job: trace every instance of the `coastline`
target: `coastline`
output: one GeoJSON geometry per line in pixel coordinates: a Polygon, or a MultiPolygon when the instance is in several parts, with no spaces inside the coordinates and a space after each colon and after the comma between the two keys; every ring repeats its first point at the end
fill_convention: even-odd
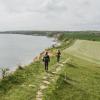
{"type": "MultiPolygon", "coordinates": [[[[8,68],[10,70],[10,73],[11,71],[15,71],[18,68],[19,65],[21,65],[21,66],[26,66],[28,65],[37,59],[36,58],[38,59],[40,54],[41,54],[41,52],[45,51],[46,48],[49,48],[52,47],[53,44],[55,44],[56,41],[55,41],[55,37],[47,37],[46,35],[45,37],[47,37],[47,38],[51,38],[52,43],[48,45],[43,47],[42,49],[40,45],[40,50],[35,53],[34,51],[32,51],[33,53],[32,56],[30,56],[31,57],[24,61],[20,61],[14,64],[12,60],[11,62],[13,63],[12,65],[8,63],[6,64],[4,63],[4,65],[2,64],[2,61],[0,66],[1,66],[1,69],[3,69],[3,68],[8,68]],[[4,67],[3,67],[4,66],[4,67]]],[[[23,35],[23,34],[18,34],[18,35],[23,35]]],[[[36,36],[34,34],[32,36],[36,36]]],[[[37,36],[40,36],[40,35],[37,35],[37,36]]],[[[12,34],[11,32],[10,34],[12,34]]],[[[19,58],[18,60],[20,60],[19,58]]],[[[2,60],[5,61],[5,60],[2,60]]],[[[6,33],[7,34],[7,33],[6,33]]],[[[15,35],[15,34],[14,34],[15,35]]],[[[42,35],[41,36],[42,36],[42,35]]],[[[43,36],[44,37],[44,36],[43,36]]],[[[8,61],[8,60],[7,60],[8,61]]]]}
{"type": "MultiPolygon", "coordinates": [[[[8,69],[10,70],[8,71],[7,72],[7,76],[6,74],[5,78],[9,76],[9,75],[13,75],[17,70],[22,69],[23,69],[27,66],[29,66],[29,65],[38,61],[41,59],[42,59],[42,58],[46,51],[49,51],[49,50],[47,49],[49,48],[45,49],[36,56],[33,58],[33,60],[26,64],[16,66],[13,70],[8,69]]],[[[0,81],[2,81],[2,74],[1,76],[2,72],[1,70],[0,73],[0,81]]],[[[51,57],[51,53],[49,52],[49,53],[51,57]]],[[[5,68],[0,68],[3,69],[7,69],[5,68]]],[[[52,48],[51,46],[50,48],[52,48]]]]}
{"type": "Polygon", "coordinates": [[[79,99],[85,99],[83,98],[90,100],[99,100],[100,84],[99,75],[100,77],[100,71],[98,70],[100,67],[96,64],[94,64],[86,60],[81,59],[76,57],[73,57],[73,53],[72,55],[67,54],[67,53],[66,49],[72,46],[75,42],[78,39],[83,40],[81,39],[88,40],[86,39],[91,40],[100,41],[100,36],[98,39],[98,36],[94,37],[88,36],[82,37],[80,37],[84,35],[80,33],[78,36],[73,38],[74,34],[71,35],[71,37],[67,37],[70,35],[65,34],[58,38],[58,42],[57,47],[51,46],[51,48],[43,49],[32,59],[33,61],[29,64],[25,66],[22,66],[25,68],[21,69],[18,69],[13,73],[1,80],[0,81],[0,100],[6,100],[4,99],[11,100],[55,100],[71,99],[75,98],[76,100],[79,99]],[[51,57],[49,66],[49,70],[48,73],[44,70],[44,66],[42,62],[42,56],[44,55],[45,51],[48,51],[51,57]],[[56,58],[55,56],[58,49],[61,51],[61,62],[59,63],[56,62],[56,58]],[[92,90],[92,95],[91,93],[92,90]],[[61,42],[61,46],[60,44],[61,42]],[[69,60],[70,58],[70,62],[69,60]]]}
{"type": "MultiPolygon", "coordinates": [[[[25,67],[31,65],[29,64],[35,63],[35,62],[40,60],[40,58],[41,60],[46,51],[48,51],[50,56],[54,56],[53,55],[50,51],[51,48],[54,48],[55,45],[55,47],[59,45],[60,41],[59,43],[58,41],[54,36],[53,40],[54,44],[53,43],[50,47],[46,48],[35,56],[36,57],[32,57],[34,58],[30,60],[29,63],[16,65],[16,67],[12,69],[12,70],[6,67],[5,69],[4,67],[5,70],[6,68],[9,69],[10,70],[6,73],[8,73],[6,77],[16,72],[19,68],[19,66],[24,69],[25,67]]],[[[2,77],[1,76],[2,70],[0,73],[0,80],[2,77]]],[[[2,68],[0,68],[2,69],[4,69],[2,68]]]]}

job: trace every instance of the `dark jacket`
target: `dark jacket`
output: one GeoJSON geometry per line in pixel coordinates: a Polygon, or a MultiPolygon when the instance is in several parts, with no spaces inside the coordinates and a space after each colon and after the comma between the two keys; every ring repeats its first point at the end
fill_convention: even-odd
{"type": "Polygon", "coordinates": [[[57,57],[60,57],[61,55],[61,53],[59,52],[57,52],[57,57]]]}
{"type": "Polygon", "coordinates": [[[45,55],[43,58],[43,62],[50,62],[50,58],[49,55],[45,55]]]}

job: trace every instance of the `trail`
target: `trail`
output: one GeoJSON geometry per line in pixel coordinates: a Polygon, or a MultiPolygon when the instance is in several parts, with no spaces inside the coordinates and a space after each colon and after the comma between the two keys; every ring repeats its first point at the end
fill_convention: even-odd
{"type": "MultiPolygon", "coordinates": [[[[56,81],[57,77],[56,78],[56,74],[58,74],[64,65],[60,63],[59,64],[55,64],[54,67],[55,69],[52,71],[47,72],[43,78],[43,79],[40,85],[36,95],[36,100],[42,100],[43,96],[43,92],[47,87],[48,89],[48,87],[51,83],[56,81]]],[[[59,76],[58,75],[58,77],[59,77],[59,76]]]]}

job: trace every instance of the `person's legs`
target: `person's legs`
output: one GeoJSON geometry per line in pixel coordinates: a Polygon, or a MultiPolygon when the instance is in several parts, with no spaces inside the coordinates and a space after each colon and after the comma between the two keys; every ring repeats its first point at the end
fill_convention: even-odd
{"type": "Polygon", "coordinates": [[[60,61],[60,57],[58,55],[57,60],[58,63],[60,61]]]}
{"type": "Polygon", "coordinates": [[[48,61],[47,63],[47,72],[48,70],[48,61]]]}
{"type": "Polygon", "coordinates": [[[48,71],[48,62],[45,62],[45,70],[48,71]]]}
{"type": "Polygon", "coordinates": [[[45,63],[45,71],[46,69],[46,61],[45,63]]]}

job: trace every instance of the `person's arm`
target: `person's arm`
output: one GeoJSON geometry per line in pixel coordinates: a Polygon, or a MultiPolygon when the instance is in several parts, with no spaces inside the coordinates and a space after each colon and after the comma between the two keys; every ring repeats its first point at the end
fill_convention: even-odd
{"type": "Polygon", "coordinates": [[[50,63],[50,56],[48,56],[48,60],[50,63]]]}
{"type": "Polygon", "coordinates": [[[42,60],[44,63],[44,56],[42,60]]]}

